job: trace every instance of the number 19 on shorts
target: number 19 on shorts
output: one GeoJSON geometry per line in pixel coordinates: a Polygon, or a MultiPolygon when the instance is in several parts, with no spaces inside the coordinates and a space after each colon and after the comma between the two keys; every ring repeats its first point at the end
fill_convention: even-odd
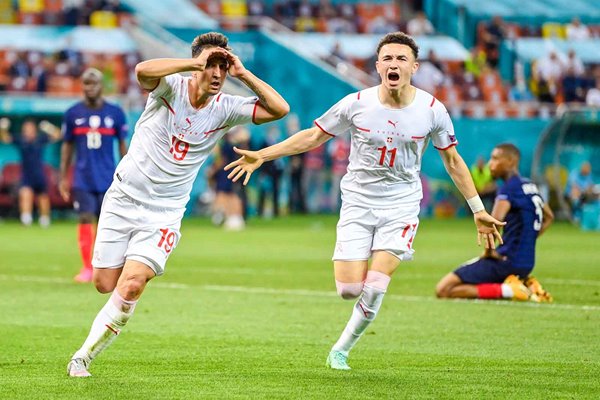
{"type": "Polygon", "coordinates": [[[164,229],[160,229],[161,235],[162,233],[161,238],[158,243],[157,245],[159,248],[163,248],[167,254],[171,252],[173,249],[175,242],[175,232],[171,231],[167,228],[162,228],[164,229]]]}

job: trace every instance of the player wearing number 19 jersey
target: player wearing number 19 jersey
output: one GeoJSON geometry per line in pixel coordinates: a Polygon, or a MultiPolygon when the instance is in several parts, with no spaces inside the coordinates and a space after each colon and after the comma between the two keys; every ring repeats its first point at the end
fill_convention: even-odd
{"type": "Polygon", "coordinates": [[[507,298],[518,300],[548,301],[552,298],[542,289],[540,283],[529,276],[535,265],[535,247],[537,239],[547,228],[553,220],[553,213],[541,197],[537,186],[528,179],[520,176],[518,172],[520,153],[514,145],[506,143],[495,146],[490,159],[490,170],[494,178],[503,180],[504,184],[498,191],[492,215],[499,219],[506,219],[506,226],[502,236],[504,243],[495,251],[491,249],[486,250],[482,256],[469,261],[454,271],[446,275],[438,284],[436,290],[438,297],[449,298],[479,298],[488,299],[507,298]],[[517,277],[521,278],[525,283],[521,282],[517,277]]]}
{"type": "Polygon", "coordinates": [[[78,241],[83,266],[74,279],[79,282],[90,282],[92,278],[92,254],[94,231],[93,223],[99,215],[103,198],[111,183],[116,163],[114,154],[115,150],[114,145],[118,143],[121,158],[126,154],[126,140],[128,129],[124,112],[120,107],[105,100],[102,95],[102,73],[94,68],[88,68],[82,75],[84,100],[69,108],[64,115],[62,128],[64,137],[61,153],[60,179],[59,186],[62,195],[65,200],[72,198],[75,209],[79,214],[78,241]],[[72,187],[69,187],[68,171],[74,154],[75,160],[72,187]]]}
{"type": "Polygon", "coordinates": [[[166,261],[180,240],[179,228],[194,180],[200,168],[220,138],[232,127],[250,122],[261,123],[278,119],[289,113],[289,106],[275,90],[252,74],[227,47],[228,39],[220,33],[211,32],[197,37],[192,44],[192,59],[156,59],[143,62],[136,66],[136,75],[141,86],[151,92],[144,111],[137,124],[128,154],[118,165],[112,184],[105,197],[100,216],[93,260],[95,286],[102,293],[113,293],[94,321],[90,333],[82,346],[73,356],[67,367],[69,376],[80,377],[90,376],[89,363],[114,340],[131,316],[147,282],[164,271],[166,261]],[[255,93],[256,97],[229,96],[220,92],[228,73],[242,82],[255,93]],[[184,77],[178,73],[191,71],[191,77],[184,77]]]}
{"type": "Polygon", "coordinates": [[[449,116],[444,106],[430,94],[411,85],[409,81],[418,68],[418,48],[413,39],[402,33],[387,34],[378,45],[376,67],[382,81],[380,85],[346,96],[315,121],[315,127],[302,131],[282,142],[256,152],[237,150],[243,157],[227,166],[234,181],[246,175],[246,183],[250,174],[263,163],[279,157],[308,151],[339,135],[351,134],[351,144],[348,169],[341,183],[342,203],[333,258],[336,284],[339,295],[345,299],[358,299],[346,327],[327,358],[327,365],[334,369],[347,370],[348,354],[378,313],[392,275],[401,262],[412,258],[414,240],[418,225],[419,204],[422,194],[419,176],[422,156],[430,140],[438,150],[449,173],[464,196],[472,203],[478,230],[489,243],[498,232],[493,224],[502,224],[485,212],[477,193],[468,169],[456,149],[457,142],[449,116]]]}

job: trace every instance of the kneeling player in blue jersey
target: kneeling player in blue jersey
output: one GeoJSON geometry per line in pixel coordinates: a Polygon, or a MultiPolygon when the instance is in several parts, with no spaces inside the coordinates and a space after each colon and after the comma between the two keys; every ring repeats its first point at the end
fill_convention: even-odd
{"type": "Polygon", "coordinates": [[[520,151],[512,144],[505,143],[497,146],[493,149],[489,165],[492,175],[496,179],[502,179],[505,183],[498,191],[492,213],[493,218],[506,221],[502,238],[504,243],[495,250],[486,248],[482,256],[468,261],[457,269],[443,277],[436,287],[436,295],[441,298],[465,298],[529,300],[541,302],[549,302],[553,299],[530,274],[534,267],[535,259],[535,246],[537,238],[548,228],[554,217],[551,210],[541,197],[537,186],[528,179],[519,176],[520,151]]]}

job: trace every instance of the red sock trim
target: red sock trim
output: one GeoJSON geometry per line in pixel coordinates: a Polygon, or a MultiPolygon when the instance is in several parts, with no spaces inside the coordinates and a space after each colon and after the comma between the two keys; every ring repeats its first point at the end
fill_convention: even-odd
{"type": "Polygon", "coordinates": [[[78,242],[83,266],[87,269],[92,269],[92,257],[93,235],[92,224],[78,224],[78,242]]]}
{"type": "Polygon", "coordinates": [[[495,299],[502,298],[502,293],[501,284],[495,283],[486,283],[484,284],[478,284],[477,287],[478,293],[478,297],[482,299],[495,299]]]}

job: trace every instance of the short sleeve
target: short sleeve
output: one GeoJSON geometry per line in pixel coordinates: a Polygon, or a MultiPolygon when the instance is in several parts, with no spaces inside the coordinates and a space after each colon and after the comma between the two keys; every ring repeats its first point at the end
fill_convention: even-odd
{"type": "Polygon", "coordinates": [[[150,92],[150,96],[156,98],[163,96],[167,96],[173,92],[173,88],[178,80],[182,77],[178,74],[172,74],[161,78],[156,88],[150,92]]]}
{"type": "Polygon", "coordinates": [[[449,148],[458,144],[455,134],[453,124],[448,112],[442,103],[434,99],[434,103],[431,105],[434,115],[433,126],[430,133],[433,144],[438,150],[444,150],[449,148]]]}
{"type": "Polygon", "coordinates": [[[499,188],[497,192],[496,199],[495,197],[496,201],[500,200],[504,200],[511,201],[511,189],[510,184],[511,183],[507,182],[499,188]]]}
{"type": "Polygon", "coordinates": [[[64,114],[63,121],[61,127],[62,132],[63,140],[67,142],[72,142],[74,139],[74,132],[73,134],[74,123],[72,113],[72,109],[70,109],[64,114]]]}
{"type": "Polygon", "coordinates": [[[227,123],[230,128],[239,125],[247,124],[254,121],[257,106],[259,101],[257,97],[227,96],[218,96],[215,101],[222,101],[226,111],[227,119],[227,123]]]}
{"type": "Polygon", "coordinates": [[[357,99],[356,92],[345,97],[333,106],[321,116],[315,120],[315,124],[326,133],[333,136],[337,136],[346,132],[350,129],[352,123],[351,106],[357,99]]]}

